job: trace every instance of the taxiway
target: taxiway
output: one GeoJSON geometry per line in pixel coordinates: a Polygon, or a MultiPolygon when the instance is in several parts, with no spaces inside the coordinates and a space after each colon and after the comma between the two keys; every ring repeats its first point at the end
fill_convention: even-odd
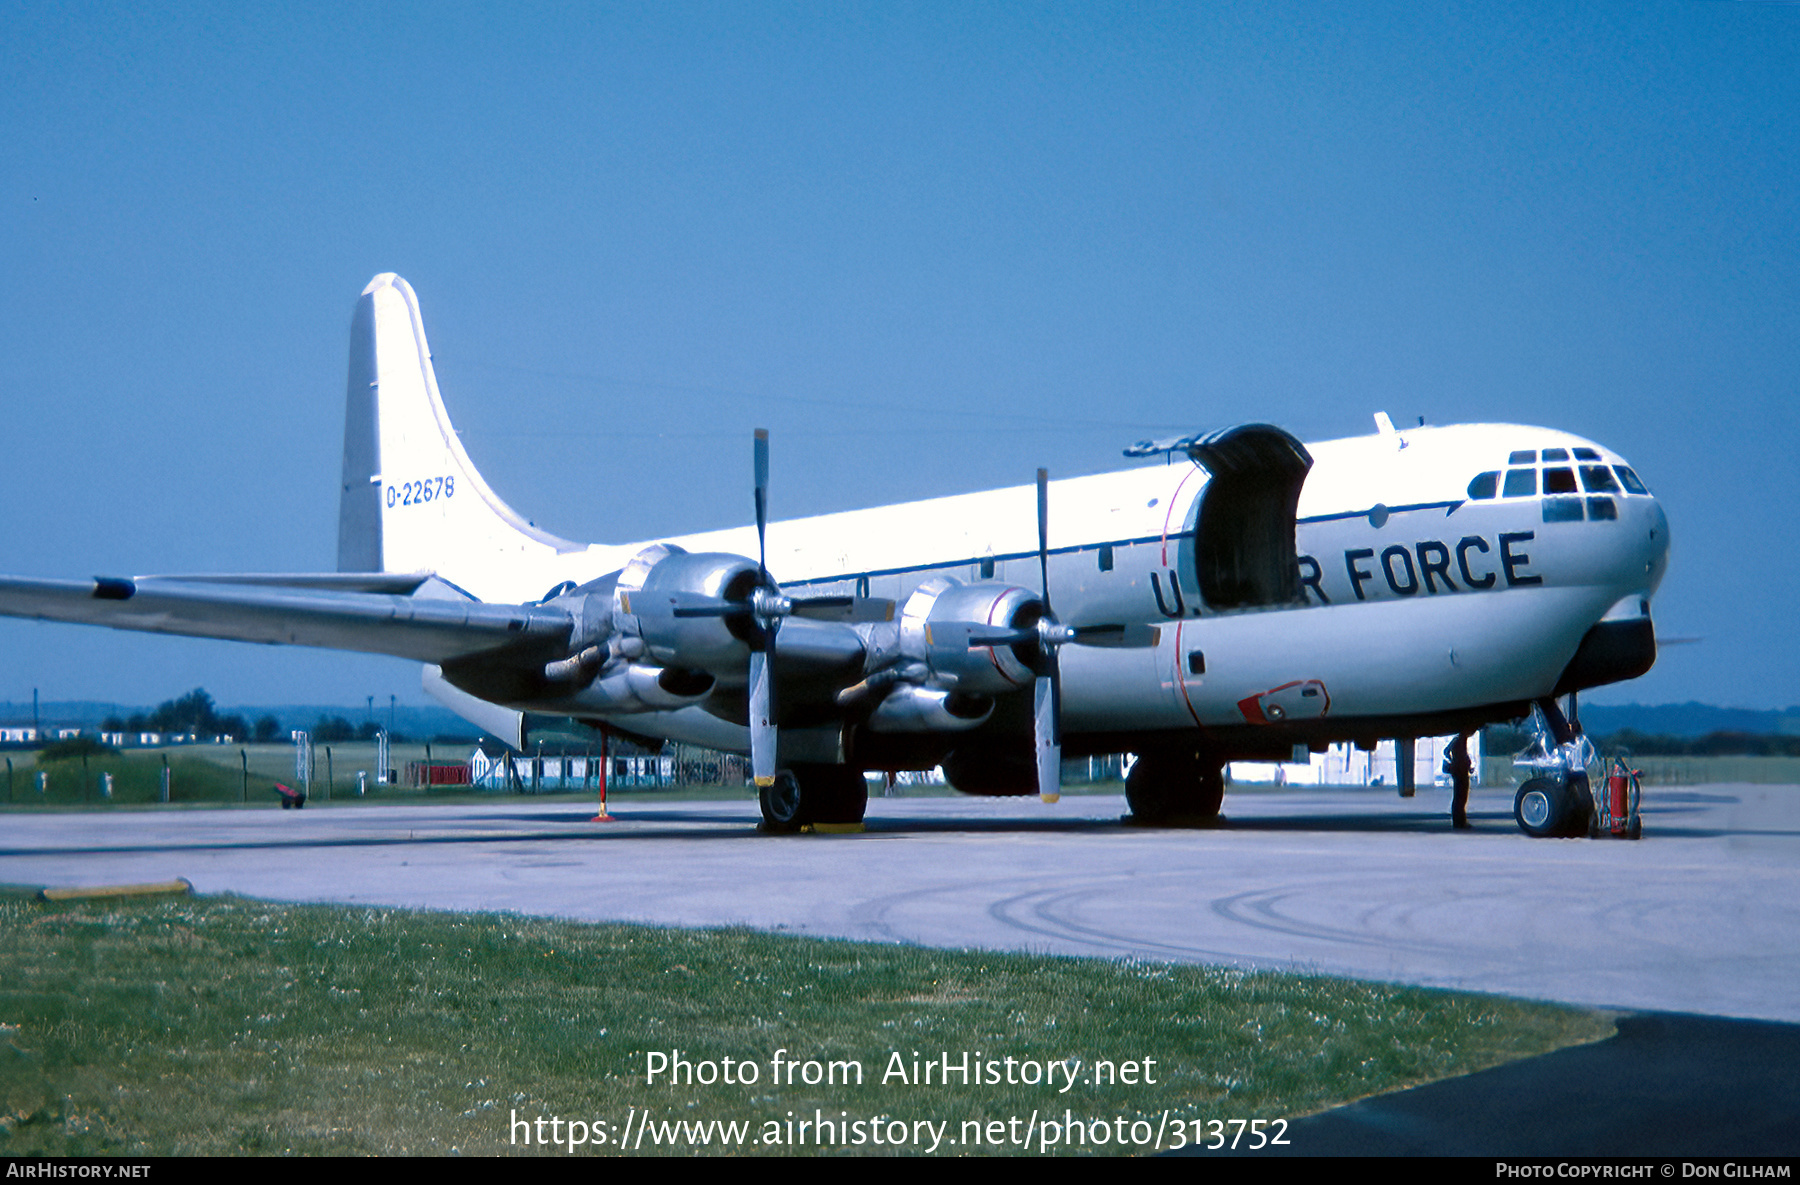
{"type": "Polygon", "coordinates": [[[681,926],[739,926],[852,939],[1294,969],[1619,1008],[1800,1022],[1800,787],[1715,785],[1646,789],[1643,841],[1529,840],[1512,825],[1510,791],[1476,791],[1472,833],[1449,830],[1441,790],[1403,801],[1388,792],[1248,791],[1227,796],[1225,826],[1202,830],[1150,830],[1121,825],[1122,798],[1072,795],[1051,806],[1033,799],[873,798],[865,834],[758,836],[755,803],[637,800],[615,805],[616,823],[590,823],[591,808],[512,797],[472,806],[318,806],[304,811],[171,809],[1,815],[0,882],[54,886],[189,879],[199,893],[229,892],[278,900],[518,913],[681,926]]]}

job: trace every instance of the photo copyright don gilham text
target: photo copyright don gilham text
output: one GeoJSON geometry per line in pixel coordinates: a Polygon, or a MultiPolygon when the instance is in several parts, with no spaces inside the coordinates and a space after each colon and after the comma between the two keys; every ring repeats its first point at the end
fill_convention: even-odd
{"type": "Polygon", "coordinates": [[[616,1153],[702,1148],[899,1149],[928,1153],[987,1149],[1040,1152],[1085,1151],[1156,1152],[1185,1148],[1255,1150],[1286,1144],[1287,1121],[1196,1116],[1183,1109],[1145,1107],[1132,1114],[1094,1115],[1077,1111],[1077,1089],[1156,1088],[1168,1079],[1158,1058],[1035,1060],[981,1051],[892,1051],[868,1064],[858,1059],[798,1056],[783,1048],[767,1058],[697,1058],[673,1048],[640,1053],[645,1098],[619,1115],[509,1114],[509,1144],[616,1153]],[[695,1114],[690,1099],[659,1106],[657,1095],[668,1090],[720,1086],[760,1090],[817,1087],[853,1092],[868,1089],[912,1092],[882,1099],[894,1107],[872,1107],[848,1093],[842,1105],[776,1110],[774,1095],[754,1094],[743,1100],[761,1113],[713,1117],[695,1114]],[[922,1100],[920,1090],[1019,1087],[1041,1089],[1045,1105],[1020,1114],[961,1119],[911,1117],[902,1113],[922,1100]]]}

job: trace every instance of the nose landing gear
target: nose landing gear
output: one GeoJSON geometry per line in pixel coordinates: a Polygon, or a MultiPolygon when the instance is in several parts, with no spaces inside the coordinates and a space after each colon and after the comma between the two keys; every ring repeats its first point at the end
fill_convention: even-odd
{"type": "Polygon", "coordinates": [[[1588,793],[1588,780],[1584,771],[1561,778],[1542,776],[1530,779],[1520,787],[1515,797],[1515,820],[1525,833],[1535,838],[1580,836],[1587,833],[1592,811],[1588,793]]]}
{"type": "Polygon", "coordinates": [[[1536,704],[1526,726],[1533,737],[1533,745],[1514,758],[1514,765],[1535,773],[1520,786],[1515,798],[1514,817],[1520,829],[1533,838],[1585,836],[1595,809],[1587,769],[1597,759],[1592,742],[1572,728],[1552,699],[1536,704]]]}

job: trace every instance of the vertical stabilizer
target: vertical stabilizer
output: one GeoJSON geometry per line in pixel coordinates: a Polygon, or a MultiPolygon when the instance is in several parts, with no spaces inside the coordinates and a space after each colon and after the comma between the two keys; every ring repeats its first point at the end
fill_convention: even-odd
{"type": "Polygon", "coordinates": [[[534,528],[501,501],[475,470],[456,435],[442,403],[415,294],[405,280],[389,273],[376,276],[362,293],[353,320],[347,388],[338,561],[339,571],[433,572],[487,600],[518,594],[496,584],[505,574],[535,571],[558,555],[585,549],[534,528]]]}

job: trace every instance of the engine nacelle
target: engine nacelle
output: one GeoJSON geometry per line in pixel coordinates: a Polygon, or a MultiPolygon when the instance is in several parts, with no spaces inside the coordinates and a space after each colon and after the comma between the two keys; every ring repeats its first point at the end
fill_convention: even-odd
{"type": "Polygon", "coordinates": [[[606,672],[570,699],[568,704],[607,714],[674,710],[698,703],[709,694],[715,683],[713,677],[704,673],[672,668],[660,668],[638,663],[621,663],[606,672]]]}
{"type": "Polygon", "coordinates": [[[761,579],[757,563],[745,557],[721,553],[687,553],[670,549],[643,574],[641,586],[634,590],[620,588],[621,610],[634,618],[650,657],[660,664],[705,671],[716,676],[741,679],[747,665],[750,641],[758,627],[746,616],[676,617],[676,607],[719,601],[747,602],[761,579]]]}
{"type": "Polygon", "coordinates": [[[964,584],[937,576],[918,587],[901,608],[898,640],[903,654],[926,665],[934,683],[973,695],[1001,694],[1030,686],[1036,677],[1037,643],[969,647],[969,629],[1031,629],[1043,616],[1043,600],[1027,589],[998,582],[964,584]]]}
{"type": "Polygon", "coordinates": [[[871,731],[887,733],[943,732],[964,731],[982,725],[993,712],[994,702],[990,697],[933,687],[904,685],[896,687],[882,699],[867,721],[871,731]]]}

